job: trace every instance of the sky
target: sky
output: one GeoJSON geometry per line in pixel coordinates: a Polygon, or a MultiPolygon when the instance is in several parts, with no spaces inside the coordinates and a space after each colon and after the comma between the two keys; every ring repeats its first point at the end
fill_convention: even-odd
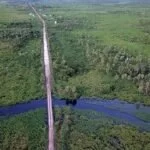
{"type": "Polygon", "coordinates": [[[138,2],[142,3],[149,2],[150,4],[150,0],[7,0],[5,1],[16,2],[22,2],[26,1],[35,2],[42,2],[43,4],[50,3],[61,3],[59,4],[64,3],[71,3],[69,2],[74,3],[120,3],[125,4],[123,3],[138,2]]]}

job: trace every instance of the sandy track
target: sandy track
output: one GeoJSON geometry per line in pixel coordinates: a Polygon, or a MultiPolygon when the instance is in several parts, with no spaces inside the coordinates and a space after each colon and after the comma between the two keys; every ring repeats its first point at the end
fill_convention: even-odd
{"type": "Polygon", "coordinates": [[[45,85],[46,83],[47,97],[47,101],[48,117],[48,150],[52,150],[56,149],[54,147],[54,121],[53,116],[52,103],[51,86],[51,70],[49,56],[49,49],[47,35],[46,24],[44,20],[39,14],[34,7],[30,5],[30,6],[38,17],[42,23],[43,25],[43,48],[44,66],[46,82],[45,85]]]}

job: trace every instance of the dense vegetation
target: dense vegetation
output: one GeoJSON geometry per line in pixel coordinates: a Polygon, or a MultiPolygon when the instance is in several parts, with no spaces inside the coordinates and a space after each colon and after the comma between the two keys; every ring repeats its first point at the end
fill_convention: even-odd
{"type": "Polygon", "coordinates": [[[45,116],[43,110],[38,110],[38,111],[26,113],[25,114],[14,117],[4,120],[0,120],[0,149],[3,150],[24,150],[26,149],[33,150],[37,149],[42,150],[46,149],[46,128],[44,120],[45,116]]]}
{"type": "MultiPolygon", "coordinates": [[[[53,93],[59,97],[73,100],[80,96],[92,96],[125,99],[132,102],[137,101],[150,105],[150,54],[149,50],[150,46],[150,9],[149,5],[145,6],[135,5],[133,6],[123,5],[114,6],[86,5],[75,6],[51,7],[38,8],[45,20],[47,20],[49,35],[52,51],[54,83],[53,93]]],[[[0,99],[0,105],[7,105],[42,97],[44,97],[41,58],[41,30],[36,18],[27,7],[23,6],[18,7],[14,6],[2,5],[0,8],[0,99]]],[[[107,117],[103,114],[89,111],[72,110],[69,106],[65,108],[55,108],[56,145],[57,149],[67,150],[109,150],[123,150],[131,149],[136,150],[150,150],[150,133],[124,123],[112,118],[107,117]]],[[[9,118],[0,118],[0,149],[5,150],[23,150],[27,149],[32,150],[44,150],[47,146],[47,116],[45,110],[41,109],[33,112],[30,112],[9,118]]],[[[149,113],[140,112],[135,115],[145,121],[149,121],[149,113]]]]}
{"type": "Polygon", "coordinates": [[[5,5],[1,5],[0,8],[0,65],[0,105],[12,104],[15,103],[36,98],[43,97],[44,93],[43,90],[42,67],[40,59],[41,59],[41,42],[40,37],[41,33],[40,25],[34,17],[30,12],[28,8],[24,6],[17,8],[17,6],[12,7],[5,5]]]}
{"type": "MultiPolygon", "coordinates": [[[[63,150],[84,150],[82,149],[91,150],[116,149],[120,150],[125,149],[125,150],[129,149],[138,150],[148,150],[150,147],[149,142],[150,144],[150,134],[143,131],[140,131],[134,127],[129,126],[122,123],[118,121],[108,117],[102,114],[94,112],[84,111],[76,110],[78,111],[71,110],[70,106],[65,108],[55,108],[55,116],[56,138],[56,146],[58,150],[62,149],[63,150]]],[[[46,149],[46,145],[47,141],[46,132],[47,131],[45,123],[46,119],[45,110],[36,110],[36,111],[23,114],[15,117],[9,118],[5,120],[0,120],[0,149],[4,150],[8,149],[15,150],[21,150],[26,149],[33,150],[35,149],[42,150],[46,149]]]]}
{"type": "MultiPolygon", "coordinates": [[[[53,7],[39,7],[39,10],[44,18],[47,20],[50,42],[52,50],[52,54],[54,83],[53,93],[59,97],[73,100],[81,96],[92,96],[110,98],[118,98],[134,102],[139,102],[150,105],[150,59],[149,49],[150,47],[150,33],[149,22],[150,10],[149,5],[134,5],[134,7],[131,5],[104,6],[98,5],[69,5],[71,6],[53,7]]],[[[41,41],[39,40],[40,34],[40,26],[37,22],[36,18],[29,9],[23,6],[19,8],[6,6],[1,5],[0,28],[0,48],[1,64],[0,83],[1,87],[0,100],[1,105],[9,104],[44,96],[42,85],[42,72],[40,59],[41,55],[40,48],[41,41]]]]}
{"type": "Polygon", "coordinates": [[[52,54],[55,84],[54,85],[54,94],[62,98],[63,97],[69,99],[74,99],[80,96],[95,96],[109,98],[118,98],[133,102],[139,102],[150,105],[150,55],[149,51],[150,45],[150,16],[150,9],[149,5],[119,5],[115,6],[87,5],[72,5],[74,6],[50,7],[44,7],[40,12],[47,21],[50,38],[50,41],[52,49],[52,54]]]}
{"type": "Polygon", "coordinates": [[[94,112],[88,111],[78,111],[74,112],[69,108],[62,110],[58,109],[59,114],[63,114],[59,116],[62,116],[55,119],[62,119],[57,121],[57,136],[59,137],[59,141],[58,145],[62,147],[60,148],[71,150],[80,150],[87,149],[91,150],[116,149],[134,149],[138,150],[143,149],[149,149],[149,141],[150,143],[149,133],[143,132],[138,131],[136,128],[126,125],[123,124],[118,121],[105,116],[105,115],[94,112]],[[61,128],[60,124],[62,124],[61,128]],[[63,117],[63,122],[62,120],[63,117]]]}

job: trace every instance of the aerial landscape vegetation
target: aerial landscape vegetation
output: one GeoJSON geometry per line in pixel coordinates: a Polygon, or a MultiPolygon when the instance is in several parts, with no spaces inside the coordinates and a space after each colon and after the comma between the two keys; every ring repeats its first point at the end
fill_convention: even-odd
{"type": "Polygon", "coordinates": [[[29,15],[28,8],[13,6],[15,7],[2,5],[0,7],[0,58],[1,56],[0,63],[0,92],[0,105],[14,104],[26,100],[42,97],[44,94],[42,87],[42,66],[40,61],[41,53],[41,49],[40,45],[41,41],[40,36],[40,29],[37,21],[32,19],[29,15]]]}
{"type": "Polygon", "coordinates": [[[49,31],[51,42],[53,60],[53,64],[55,83],[55,92],[58,96],[72,99],[78,96],[86,96],[90,97],[92,96],[108,98],[118,98],[132,102],[140,102],[149,105],[150,101],[149,95],[150,93],[150,56],[149,52],[150,44],[150,38],[149,19],[150,11],[149,7],[140,5],[132,6],[97,6],[91,6],[73,7],[71,10],[70,7],[57,8],[44,8],[42,13],[46,14],[45,20],[47,20],[49,27],[49,31]],[[53,24],[54,20],[57,20],[57,25],[53,24]],[[68,94],[68,90],[70,91],[70,95],[68,94]]]}
{"type": "MultiPolygon", "coordinates": [[[[81,97],[96,98],[104,100],[109,100],[118,99],[122,101],[149,107],[150,105],[150,4],[140,3],[117,3],[109,4],[93,3],[61,3],[44,3],[32,3],[46,22],[52,63],[53,72],[52,83],[52,95],[62,100],[75,101],[81,97]]],[[[31,101],[35,99],[44,99],[46,95],[44,84],[42,42],[42,26],[37,17],[31,9],[26,1],[22,0],[13,0],[14,4],[11,0],[6,0],[0,3],[0,109],[8,106],[10,107],[19,103],[31,101]]],[[[55,141],[56,149],[61,150],[150,150],[150,127],[146,130],[102,113],[89,110],[79,110],[69,106],[65,107],[54,107],[55,141]]],[[[14,116],[1,117],[0,111],[0,150],[43,150],[47,149],[47,113],[46,109],[42,108],[14,116]]],[[[135,117],[149,124],[150,122],[150,112],[146,112],[136,111],[135,117]]],[[[34,0],[28,1],[29,2],[35,2],[34,0]]]]}
{"type": "MultiPolygon", "coordinates": [[[[61,109],[56,107],[55,112],[55,116],[56,138],[56,147],[58,150],[62,149],[63,150],[85,150],[83,149],[90,150],[117,150],[115,149],[123,150],[121,149],[130,150],[149,150],[150,146],[150,133],[141,131],[139,131],[135,128],[131,126],[125,125],[114,119],[107,117],[103,114],[96,113],[96,112],[76,110],[76,111],[72,110],[68,107],[66,107],[61,109]]],[[[46,134],[45,113],[46,112],[42,109],[30,112],[5,120],[1,121],[0,128],[0,142],[1,140],[0,147],[3,150],[21,150],[28,149],[33,150],[35,149],[42,150],[46,149],[46,141],[47,143],[46,134]]]]}

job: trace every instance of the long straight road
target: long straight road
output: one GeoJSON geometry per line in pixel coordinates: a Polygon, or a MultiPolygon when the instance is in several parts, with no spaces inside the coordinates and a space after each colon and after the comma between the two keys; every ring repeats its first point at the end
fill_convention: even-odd
{"type": "Polygon", "coordinates": [[[43,25],[43,51],[44,61],[45,77],[46,81],[45,85],[46,83],[47,97],[47,101],[48,117],[48,150],[54,150],[54,123],[53,114],[52,103],[51,86],[51,70],[52,70],[50,66],[49,51],[48,40],[47,35],[46,24],[44,20],[39,14],[36,10],[31,4],[30,6],[38,17],[42,23],[43,25]]]}

